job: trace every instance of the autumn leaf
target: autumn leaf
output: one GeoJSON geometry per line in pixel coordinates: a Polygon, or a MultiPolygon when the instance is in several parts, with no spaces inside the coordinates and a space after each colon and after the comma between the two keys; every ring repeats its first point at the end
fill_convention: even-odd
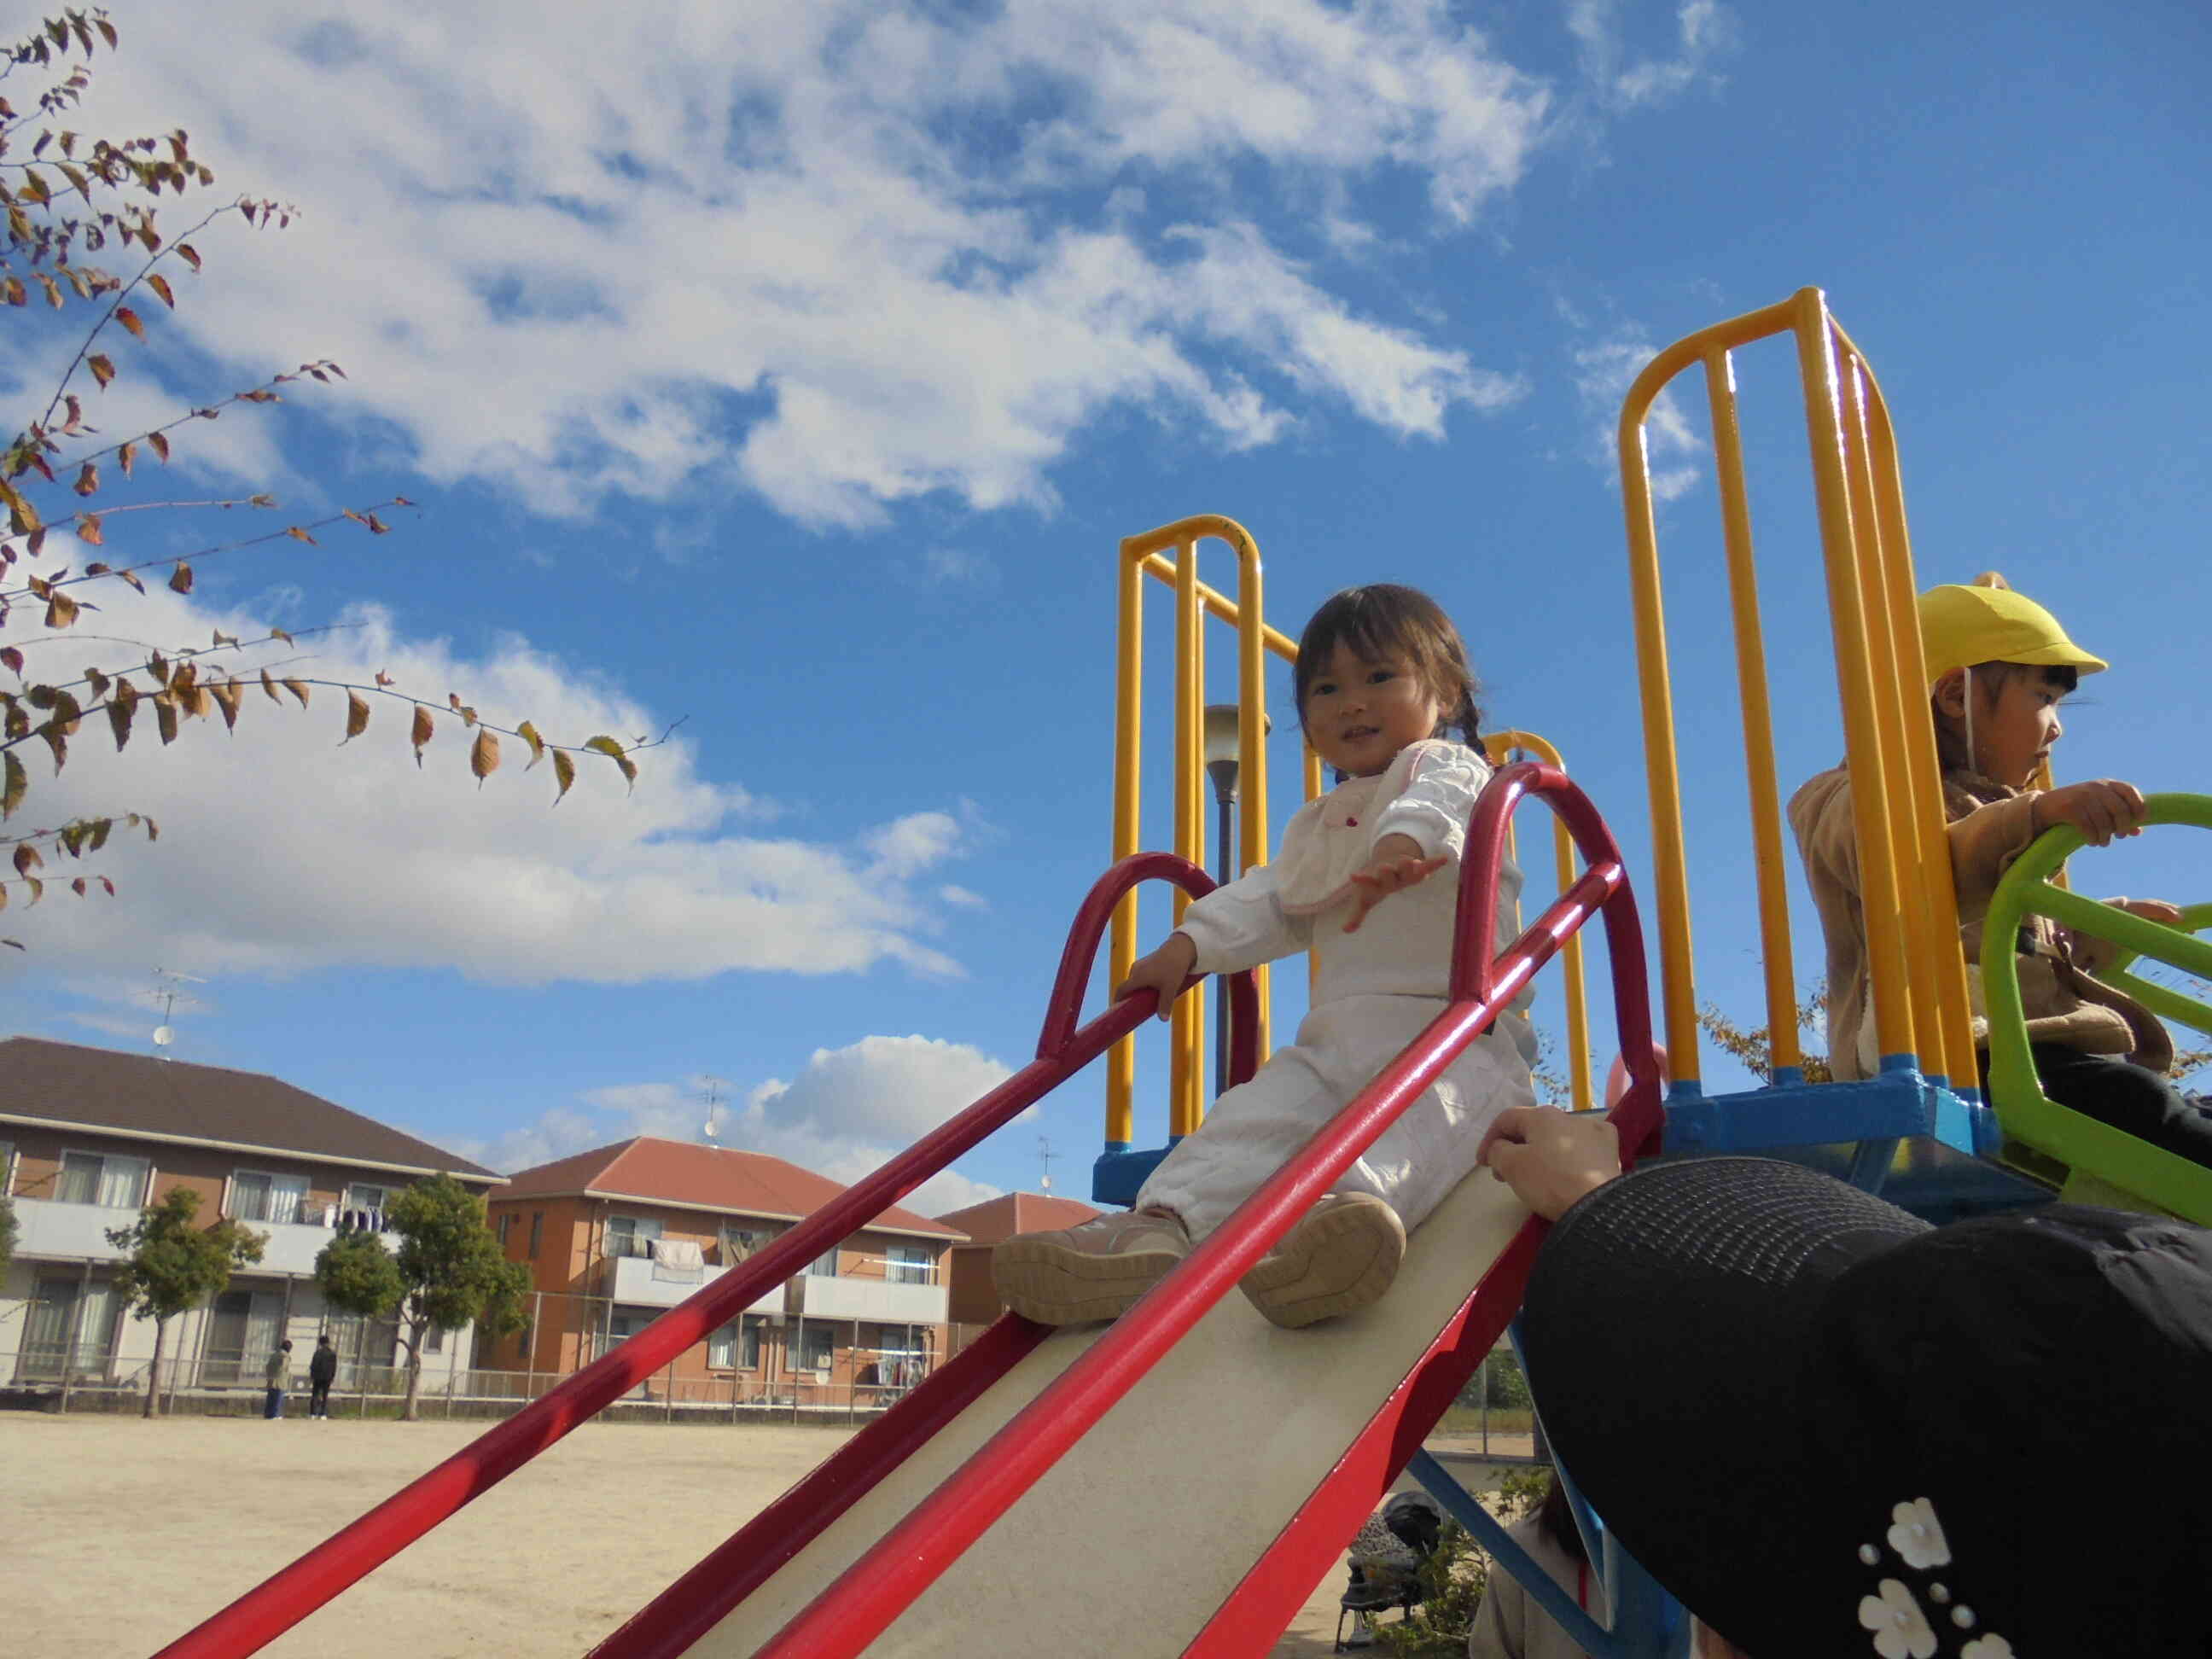
{"type": "Polygon", "coordinates": [[[71,879],[71,888],[76,896],[82,897],[87,895],[88,884],[85,878],[78,877],[71,879]]]}
{"type": "Polygon", "coordinates": [[[167,745],[173,742],[178,735],[179,718],[177,700],[166,691],[151,698],[155,712],[158,731],[162,744],[167,745]]]}
{"type": "Polygon", "coordinates": [[[135,312],[126,307],[117,307],[113,319],[125,328],[134,337],[143,340],[145,335],[144,325],[135,312]]]}
{"type": "Polygon", "coordinates": [[[526,770],[534,767],[544,757],[545,744],[532,722],[526,720],[520,724],[517,734],[530,746],[532,758],[526,770]]]}
{"type": "Polygon", "coordinates": [[[393,678],[380,668],[374,675],[374,684],[380,688],[391,686],[396,683],[393,678]]]}
{"type": "Polygon", "coordinates": [[[582,746],[586,750],[603,754],[619,761],[623,757],[623,746],[611,736],[602,734],[588,738],[582,746]]]}
{"type": "Polygon", "coordinates": [[[179,243],[173,251],[197,272],[201,269],[201,258],[189,244],[179,243]]]}
{"type": "Polygon", "coordinates": [[[483,781],[498,768],[500,762],[500,746],[497,735],[488,729],[479,729],[471,750],[471,769],[481,787],[483,781]]]}
{"type": "Polygon", "coordinates": [[[73,486],[74,491],[81,496],[88,496],[97,492],[100,486],[100,476],[97,465],[88,460],[82,467],[77,479],[73,486]]]}
{"type": "Polygon", "coordinates": [[[427,707],[418,704],[415,708],[410,735],[418,769],[422,766],[423,747],[434,734],[434,726],[431,713],[427,707]]]}
{"type": "Polygon", "coordinates": [[[77,603],[70,595],[55,589],[49,599],[45,624],[52,629],[68,627],[76,617],[79,609],[77,603]]]}
{"type": "Polygon", "coordinates": [[[125,442],[117,452],[118,464],[126,478],[131,476],[137,452],[135,443],[125,442]]]}
{"type": "Polygon", "coordinates": [[[370,711],[368,702],[356,692],[349,691],[345,737],[341,741],[341,746],[358,736],[366,730],[369,723],[370,711]]]}
{"type": "Polygon", "coordinates": [[[206,689],[220,708],[225,720],[227,730],[234,730],[242,690],[240,682],[233,678],[206,689]]]}
{"type": "Polygon", "coordinates": [[[168,461],[170,452],[170,444],[165,434],[157,431],[148,434],[147,440],[164,464],[168,461]]]}
{"type": "Polygon", "coordinates": [[[191,591],[193,578],[191,568],[188,563],[179,562],[167,584],[170,589],[179,593],[187,593],[191,591]]]}
{"type": "Polygon", "coordinates": [[[303,527],[298,526],[288,526],[285,533],[290,538],[312,545],[319,545],[313,536],[303,527]]]}
{"type": "Polygon", "coordinates": [[[281,683],[286,690],[291,693],[303,709],[309,704],[309,688],[302,682],[297,679],[286,679],[281,683]]]}
{"type": "Polygon", "coordinates": [[[87,367],[102,389],[115,377],[115,370],[110,360],[105,355],[94,354],[86,359],[87,367]]]}
{"type": "Polygon", "coordinates": [[[152,273],[146,277],[147,285],[173,310],[175,303],[171,287],[165,278],[158,273],[152,273]]]}
{"type": "Polygon", "coordinates": [[[0,757],[0,764],[4,766],[4,772],[0,774],[0,820],[12,816],[21,805],[27,790],[27,781],[25,768],[11,749],[0,757]]]}
{"type": "MultiPolygon", "coordinates": [[[[100,545],[104,544],[104,534],[100,516],[94,514],[80,515],[75,528],[79,539],[91,545],[100,545]]],[[[126,580],[131,580],[134,586],[139,585],[126,574],[126,580]]]]}
{"type": "Polygon", "coordinates": [[[21,651],[12,647],[0,647],[0,665],[3,665],[21,678],[23,671],[24,660],[21,651]]]}
{"type": "Polygon", "coordinates": [[[261,669],[259,672],[260,684],[265,694],[270,701],[281,703],[282,700],[276,686],[266,669],[261,669]]]}
{"type": "Polygon", "coordinates": [[[556,805],[573,785],[574,775],[574,762],[566,751],[556,749],[553,752],[554,772],[556,781],[556,805]]]}
{"type": "Polygon", "coordinates": [[[31,842],[23,842],[17,844],[13,857],[14,868],[19,876],[27,875],[32,869],[43,866],[44,861],[43,856],[31,842]]]}
{"type": "Polygon", "coordinates": [[[107,704],[106,710],[118,752],[127,744],[136,703],[125,703],[118,699],[107,704]]]}

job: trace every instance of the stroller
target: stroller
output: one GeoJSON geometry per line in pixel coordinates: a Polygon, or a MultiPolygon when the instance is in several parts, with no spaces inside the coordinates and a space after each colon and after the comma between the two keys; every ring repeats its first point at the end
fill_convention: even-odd
{"type": "Polygon", "coordinates": [[[1349,1583],[1340,1602],[1340,1617],[1333,1653],[1373,1645],[1373,1620],[1379,1613],[1397,1606],[1404,1617],[1427,1595],[1419,1576],[1439,1546],[1444,1520],[1439,1506],[1423,1492],[1394,1494],[1362,1527],[1350,1547],[1349,1583]]]}

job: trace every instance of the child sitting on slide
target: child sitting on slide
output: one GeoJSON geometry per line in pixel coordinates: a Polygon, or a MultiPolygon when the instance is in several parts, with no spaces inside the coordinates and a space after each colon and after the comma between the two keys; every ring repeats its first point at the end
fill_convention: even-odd
{"type": "MultiPolygon", "coordinates": [[[[2074,825],[2094,846],[2140,832],[2145,803],[2134,785],[2106,778],[2039,792],[2030,783],[2063,731],[2056,707],[2081,676],[2108,665],[2073,643],[2049,611],[2003,586],[1943,586],[1923,594],[1917,605],[1964,947],[1970,964],[1980,963],[1982,920],[2002,873],[2040,833],[2061,823],[2074,825]]],[[[2199,1164],[2212,1165],[2212,1116],[2203,1097],[2183,1092],[2166,1075],[2173,1056],[2171,1037],[2148,1009],[2092,976],[2113,948],[2035,916],[2021,927],[2018,978],[2038,1077],[2049,1098],[2199,1164]]],[[[1788,808],[1826,938],[1830,1062],[1839,1079],[1870,1077],[1878,1070],[1849,773],[1841,766],[1814,777],[1797,792],[1788,808]]],[[[2165,902],[2114,900],[2111,903],[2154,921],[2176,926],[2181,913],[2165,902]]],[[[1973,966],[1977,1038],[1986,1085],[1986,1028],[1973,966]]]]}
{"type": "MultiPolygon", "coordinates": [[[[1293,1046],[1277,1051],[1251,1080],[1221,1095],[1200,1129],[1181,1140],[1152,1173],[1131,1212],[1105,1215],[1073,1229],[1012,1237],[994,1249],[993,1273],[1006,1305],[1026,1317],[1054,1325],[1113,1318],[1128,1309],[1286,1161],[1442,1011],[1448,987],[1460,859],[1469,811],[1492,770],[1475,750],[1475,686],[1459,634],[1435,601],[1407,587],[1378,584],[1338,592],[1306,624],[1294,673],[1295,702],[1308,743],[1343,781],[1291,819],[1279,859],[1194,902],[1169,939],[1136,963],[1114,996],[1154,989],[1163,1018],[1193,973],[1227,974],[1310,949],[1318,962],[1311,1006],[1293,1046]]],[[[1415,1100],[1240,1284],[1244,1295],[1275,1325],[1294,1328],[1367,1305],[1388,1291],[1403,1255],[1407,1235],[1474,1169],[1485,1128],[1504,1107],[1531,1103],[1534,1042],[1522,998],[1415,1100]]],[[[1520,878],[1509,864],[1501,874],[1500,908],[1511,904],[1520,878]]]]}

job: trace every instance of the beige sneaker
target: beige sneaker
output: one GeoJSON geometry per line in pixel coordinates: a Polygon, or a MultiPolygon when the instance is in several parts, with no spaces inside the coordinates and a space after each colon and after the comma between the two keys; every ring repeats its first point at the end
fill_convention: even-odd
{"type": "Polygon", "coordinates": [[[1326,1194],[1240,1282],[1239,1288],[1264,1316],[1280,1328],[1295,1328],[1349,1312],[1378,1300],[1391,1285],[1406,1249],[1406,1233],[1394,1209],[1377,1197],[1362,1193],[1326,1194]]]}
{"type": "Polygon", "coordinates": [[[1013,1311],[1036,1322],[1055,1326],[1115,1318],[1137,1301],[1190,1252],[1191,1244],[1181,1221],[1171,1214],[1122,1211],[1106,1214],[1070,1229],[1015,1236],[998,1243],[992,1254],[992,1272],[1000,1299],[1013,1311]]]}

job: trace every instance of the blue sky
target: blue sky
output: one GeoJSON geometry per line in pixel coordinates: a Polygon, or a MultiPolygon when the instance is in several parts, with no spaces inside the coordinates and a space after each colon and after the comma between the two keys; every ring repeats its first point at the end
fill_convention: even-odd
{"type": "MultiPolygon", "coordinates": [[[[99,61],[86,130],[187,128],[221,186],[298,204],[289,231],[210,233],[206,263],[97,409],[109,432],[313,356],[341,362],[349,381],[185,433],[168,483],[183,495],[274,489],[293,517],[406,495],[391,536],[205,560],[192,596],[102,594],[105,627],[146,641],[351,621],[313,645],[307,672],[398,682],[568,738],[675,731],[629,794],[600,766],[556,810],[544,771],[472,784],[450,727],[416,772],[396,706],[342,754],[337,709],[265,713],[118,763],[85,744],[33,814],[151,810],[163,839],[103,854],[121,897],[11,911],[0,1028],[143,1048],[157,964],[201,976],[175,1019],[178,1058],[264,1071],[507,1168],[640,1131],[691,1133],[717,1078],[724,1135],[851,1179],[1027,1057],[1068,916],[1108,856],[1114,547],[1119,537],[1197,512],[1235,515],[1259,538],[1278,627],[1348,582],[1399,579],[1436,592],[1467,633],[1496,722],[1547,733],[1648,869],[1625,558],[1608,434],[1626,379],[1669,340],[1814,283],[1876,364],[1899,428],[1923,580],[1999,568],[2116,665],[2069,719],[2061,774],[2203,788],[2207,247],[2211,26],[2185,4],[1808,8],[1642,4],[1202,3],[690,7],[649,27],[616,9],[210,3],[114,9],[125,50],[99,61]]],[[[1707,447],[1696,419],[1658,443],[1703,990],[1748,1015],[1758,991],[1707,447]]],[[[1787,779],[1840,753],[1788,356],[1773,346],[1739,356],[1787,779]]],[[[1094,1071],[922,1194],[932,1209],[1035,1182],[1047,1136],[1058,1189],[1081,1191],[1102,1133],[1094,1071]]],[[[2099,859],[2085,889],[2200,899],[2202,855],[2177,829],[2099,859]]],[[[111,529],[109,556],[183,553],[234,533],[234,521],[173,513],[111,529]]],[[[5,383],[27,404],[75,346],[21,312],[5,383]]],[[[1273,673],[1279,825],[1296,775],[1285,674],[1273,673]]],[[[1796,954],[1810,977],[1819,939],[1801,904],[1796,954]]]]}

